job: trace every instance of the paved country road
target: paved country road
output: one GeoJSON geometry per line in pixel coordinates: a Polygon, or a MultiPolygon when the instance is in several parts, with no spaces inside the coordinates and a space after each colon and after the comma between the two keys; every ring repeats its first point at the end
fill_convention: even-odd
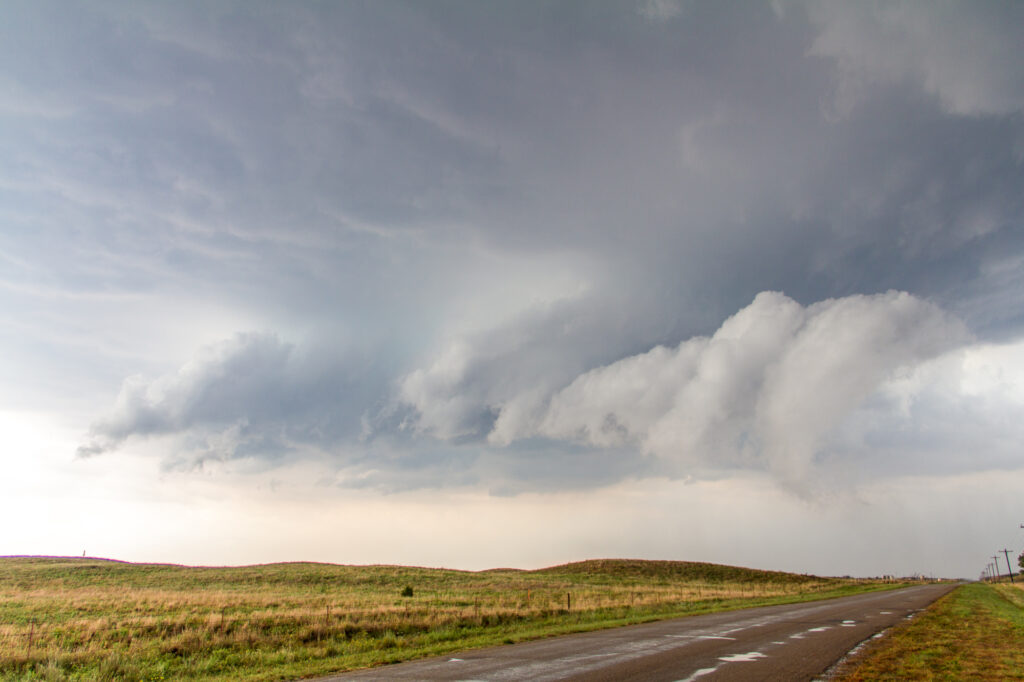
{"type": "Polygon", "coordinates": [[[350,680],[426,680],[521,681],[586,680],[592,682],[628,680],[713,682],[751,680],[784,680],[788,682],[816,679],[856,645],[924,608],[955,587],[948,583],[913,587],[808,603],[756,608],[643,624],[471,651],[321,678],[319,682],[346,682],[350,680]]]}

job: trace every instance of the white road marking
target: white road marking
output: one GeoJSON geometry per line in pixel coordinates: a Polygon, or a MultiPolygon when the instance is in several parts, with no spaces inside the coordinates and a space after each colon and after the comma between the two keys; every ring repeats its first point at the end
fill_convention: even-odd
{"type": "Polygon", "coordinates": [[[663,636],[670,638],[691,639],[705,639],[728,640],[734,641],[737,638],[722,635],[712,634],[667,634],[663,636]]]}
{"type": "Polygon", "coordinates": [[[714,667],[699,669],[686,678],[676,682],[692,682],[698,678],[708,675],[715,672],[724,665],[729,663],[746,662],[751,662],[768,657],[759,651],[754,651],[746,653],[727,655],[719,658],[720,663],[714,667]]]}
{"type": "Polygon", "coordinates": [[[608,653],[588,654],[583,654],[574,656],[564,657],[557,660],[561,661],[575,663],[590,659],[610,657],[615,656],[619,656],[620,652],[606,652],[608,653]]]}
{"type": "Polygon", "coordinates": [[[811,628],[802,632],[793,634],[789,636],[789,639],[803,639],[806,635],[810,633],[814,633],[823,632],[829,630],[833,626],[821,626],[819,627],[811,628]]]}
{"type": "Polygon", "coordinates": [[[741,654],[735,654],[719,657],[719,660],[727,663],[740,662],[749,662],[757,660],[757,659],[766,658],[766,655],[758,651],[741,654]]]}
{"type": "Polygon", "coordinates": [[[717,666],[712,668],[706,668],[700,669],[696,671],[689,677],[682,680],[676,682],[692,682],[698,678],[713,673],[721,666],[717,666]]]}

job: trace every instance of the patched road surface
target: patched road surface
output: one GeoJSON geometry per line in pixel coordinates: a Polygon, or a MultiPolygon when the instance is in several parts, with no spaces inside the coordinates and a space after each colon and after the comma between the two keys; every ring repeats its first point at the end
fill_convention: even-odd
{"type": "Polygon", "coordinates": [[[623,680],[709,682],[760,680],[815,680],[860,643],[921,610],[955,587],[947,582],[809,603],[757,608],[670,620],[477,650],[321,678],[319,682],[345,682],[349,680],[548,681],[562,680],[613,681],[623,680]]]}

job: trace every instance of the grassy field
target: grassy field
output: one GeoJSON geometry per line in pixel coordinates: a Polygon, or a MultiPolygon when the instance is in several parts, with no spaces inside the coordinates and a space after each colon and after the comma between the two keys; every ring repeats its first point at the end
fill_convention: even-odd
{"type": "Polygon", "coordinates": [[[697,563],[611,560],[583,562],[534,571],[504,569],[478,572],[386,566],[348,566],[304,563],[218,568],[133,564],[92,559],[0,558],[0,680],[270,680],[291,679],[487,645],[668,617],[765,604],[838,596],[883,587],[870,581],[831,579],[697,563]]]}
{"type": "Polygon", "coordinates": [[[889,634],[852,661],[834,679],[849,682],[884,680],[998,680],[1024,679],[1024,585],[971,583],[960,587],[940,600],[929,610],[896,628],[889,634]]]}

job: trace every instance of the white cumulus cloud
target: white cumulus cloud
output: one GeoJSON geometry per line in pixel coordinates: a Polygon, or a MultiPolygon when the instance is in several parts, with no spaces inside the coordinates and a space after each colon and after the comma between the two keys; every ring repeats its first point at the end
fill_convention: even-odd
{"type": "Polygon", "coordinates": [[[778,292],[762,292],[752,303],[727,319],[711,337],[692,337],[673,348],[662,346],[583,373],[560,389],[546,390],[542,384],[487,405],[474,404],[471,396],[452,396],[432,406],[426,378],[444,379],[446,368],[461,376],[456,348],[427,372],[414,373],[404,382],[405,397],[421,406],[422,425],[441,438],[453,435],[451,424],[463,422],[468,412],[493,414],[488,440],[494,445],[537,436],[601,448],[632,448],[658,457],[678,473],[709,470],[752,469],[772,472],[786,485],[800,488],[811,474],[815,458],[830,432],[900,369],[918,365],[964,343],[970,337],[962,324],[937,306],[907,293],[895,292],[825,300],[806,307],[778,292]]]}

